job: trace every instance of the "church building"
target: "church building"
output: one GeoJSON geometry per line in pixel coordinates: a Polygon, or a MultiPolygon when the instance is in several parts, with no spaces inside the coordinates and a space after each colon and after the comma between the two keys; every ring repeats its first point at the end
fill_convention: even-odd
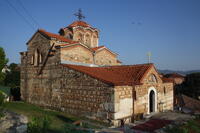
{"type": "Polygon", "coordinates": [[[66,27],[60,29],[58,34],[51,33],[43,29],[39,29],[30,39],[27,43],[27,51],[21,53],[21,95],[23,100],[27,102],[48,108],[59,110],[72,114],[83,116],[93,119],[105,121],[109,120],[115,125],[119,124],[121,120],[128,120],[125,122],[130,122],[133,117],[139,114],[147,115],[152,113],[173,110],[173,83],[169,80],[167,78],[161,77],[153,64],[122,65],[117,57],[117,53],[102,45],[99,46],[99,30],[95,28],[83,21],[79,20],[74,22],[66,27]]]}

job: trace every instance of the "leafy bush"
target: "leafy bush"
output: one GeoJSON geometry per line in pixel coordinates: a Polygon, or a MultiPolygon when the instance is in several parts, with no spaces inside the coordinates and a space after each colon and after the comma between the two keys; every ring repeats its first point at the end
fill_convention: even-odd
{"type": "Polygon", "coordinates": [[[36,132],[40,133],[41,129],[40,125],[40,121],[39,118],[33,117],[31,121],[31,122],[28,123],[28,133],[35,133],[33,132],[37,133],[36,132]]]}
{"type": "Polygon", "coordinates": [[[200,133],[200,124],[198,120],[199,119],[193,119],[195,120],[191,120],[187,122],[187,123],[180,126],[176,126],[169,128],[171,127],[169,127],[164,130],[168,133],[200,133]]]}
{"type": "Polygon", "coordinates": [[[0,92],[0,107],[3,105],[5,97],[1,91],[0,92]]]}
{"type": "Polygon", "coordinates": [[[172,128],[168,127],[165,129],[165,132],[168,133],[189,133],[188,129],[180,127],[170,127],[172,128]]]}
{"type": "Polygon", "coordinates": [[[2,106],[4,102],[4,98],[5,98],[2,92],[0,90],[0,118],[4,116],[3,109],[3,107],[2,106]]]}
{"type": "Polygon", "coordinates": [[[45,115],[47,116],[41,117],[33,117],[31,122],[28,123],[28,133],[47,133],[49,128],[50,128],[51,122],[51,118],[50,120],[49,116],[45,115]]]}
{"type": "Polygon", "coordinates": [[[185,126],[194,131],[195,132],[200,133],[200,123],[194,120],[190,120],[190,122],[189,120],[185,126]]]}

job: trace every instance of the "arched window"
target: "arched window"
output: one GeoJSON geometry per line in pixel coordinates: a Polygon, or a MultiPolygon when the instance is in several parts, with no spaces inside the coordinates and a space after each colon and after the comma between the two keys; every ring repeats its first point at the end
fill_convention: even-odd
{"type": "Polygon", "coordinates": [[[93,46],[96,47],[97,45],[97,36],[95,34],[93,37],[93,46]]]}
{"type": "Polygon", "coordinates": [[[34,57],[34,66],[37,66],[38,64],[38,54],[39,54],[38,50],[35,50],[34,57]]]}
{"type": "Polygon", "coordinates": [[[39,54],[39,62],[41,65],[42,62],[42,58],[43,60],[42,55],[43,54],[39,54]]]}
{"type": "Polygon", "coordinates": [[[34,63],[34,55],[32,55],[31,58],[31,65],[35,64],[34,63]]]}
{"type": "Polygon", "coordinates": [[[166,87],[164,87],[163,92],[165,96],[166,94],[166,87]]]}
{"type": "Polygon", "coordinates": [[[153,74],[151,74],[148,79],[148,81],[153,83],[157,83],[157,79],[155,75],[153,74]]]}
{"type": "Polygon", "coordinates": [[[67,36],[67,38],[72,39],[73,39],[72,33],[71,35],[70,32],[67,36]]]}
{"type": "Polygon", "coordinates": [[[76,40],[80,42],[83,42],[83,36],[80,32],[77,36],[76,40]]]}
{"type": "Polygon", "coordinates": [[[42,56],[39,51],[37,48],[34,53],[34,56],[31,56],[34,58],[30,60],[33,62],[34,66],[38,66],[40,62],[41,64],[42,62],[42,56]]]}
{"type": "Polygon", "coordinates": [[[85,44],[87,44],[89,46],[91,43],[91,38],[89,34],[86,34],[85,39],[85,44]]]}

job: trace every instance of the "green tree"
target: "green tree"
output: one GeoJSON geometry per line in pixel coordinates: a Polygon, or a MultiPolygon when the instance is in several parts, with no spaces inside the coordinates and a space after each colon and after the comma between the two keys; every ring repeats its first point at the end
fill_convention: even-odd
{"type": "Polygon", "coordinates": [[[8,62],[8,58],[7,60],[5,52],[4,50],[1,46],[0,49],[0,83],[2,83],[5,78],[5,75],[2,71],[2,70],[8,62]]]}
{"type": "Polygon", "coordinates": [[[200,95],[200,73],[193,73],[186,75],[186,76],[185,80],[182,85],[179,86],[179,92],[194,98],[198,99],[198,98],[200,95]]]}
{"type": "Polygon", "coordinates": [[[14,63],[11,63],[8,67],[10,70],[10,72],[7,72],[6,75],[4,82],[5,87],[6,86],[15,87],[20,85],[20,67],[19,69],[18,64],[14,63]]]}
{"type": "Polygon", "coordinates": [[[14,63],[12,63],[7,67],[12,71],[17,71],[18,69],[18,64],[14,63]]]}

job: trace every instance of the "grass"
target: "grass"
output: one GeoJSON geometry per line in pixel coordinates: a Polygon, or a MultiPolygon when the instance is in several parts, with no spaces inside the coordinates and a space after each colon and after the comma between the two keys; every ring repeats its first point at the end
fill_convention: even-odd
{"type": "MultiPolygon", "coordinates": [[[[4,103],[4,108],[10,111],[15,112],[19,114],[22,114],[28,117],[28,120],[31,121],[33,117],[42,117],[46,115],[49,116],[52,122],[50,127],[49,132],[54,133],[63,133],[64,128],[66,128],[66,125],[72,124],[74,121],[79,120],[87,120],[87,121],[89,120],[85,118],[81,118],[70,115],[63,112],[56,111],[40,108],[42,107],[35,106],[35,105],[23,102],[6,102],[8,103],[4,103]]],[[[93,126],[95,125],[86,124],[83,125],[90,128],[97,128],[93,126]]],[[[92,123],[101,124],[103,124],[95,121],[90,121],[92,123]]]]}
{"type": "Polygon", "coordinates": [[[168,133],[200,133],[200,117],[197,118],[192,120],[190,120],[186,123],[180,126],[175,126],[171,128],[168,127],[165,131],[168,133]]]}
{"type": "Polygon", "coordinates": [[[63,126],[64,128],[65,123],[71,123],[77,120],[78,120],[78,118],[64,113],[62,112],[55,111],[42,109],[43,108],[34,105],[22,102],[9,102],[4,104],[5,109],[15,112],[19,114],[23,114],[23,115],[27,116],[29,121],[34,117],[41,117],[47,115],[51,118],[52,122],[51,127],[50,125],[50,130],[53,132],[62,132],[63,126]]]}
{"type": "Polygon", "coordinates": [[[8,87],[0,85],[0,91],[1,91],[7,94],[8,96],[10,93],[10,87],[8,87]]]}

